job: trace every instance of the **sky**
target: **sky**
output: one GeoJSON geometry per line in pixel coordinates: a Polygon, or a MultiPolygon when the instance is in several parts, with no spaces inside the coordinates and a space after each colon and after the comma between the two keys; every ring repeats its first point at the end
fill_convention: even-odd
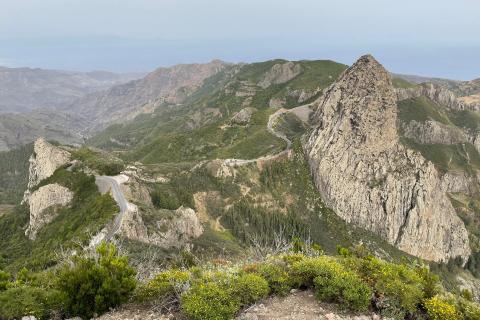
{"type": "Polygon", "coordinates": [[[52,0],[0,0],[0,65],[12,67],[34,67],[83,71],[106,70],[121,72],[151,71],[157,67],[181,63],[202,62],[218,59],[233,62],[249,62],[280,58],[293,60],[310,59],[328,59],[351,64],[362,54],[371,53],[392,72],[466,80],[480,77],[480,1],[476,0],[291,0],[52,0]]]}

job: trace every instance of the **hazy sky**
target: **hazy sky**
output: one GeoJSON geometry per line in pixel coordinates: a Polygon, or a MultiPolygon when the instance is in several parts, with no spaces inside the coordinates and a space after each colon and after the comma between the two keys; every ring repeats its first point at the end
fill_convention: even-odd
{"type": "Polygon", "coordinates": [[[361,54],[372,53],[391,71],[463,79],[480,77],[480,1],[476,0],[291,0],[57,0],[0,0],[0,65],[38,67],[77,70],[147,71],[159,66],[188,62],[202,62],[217,58],[229,61],[259,61],[274,58],[301,59],[331,59],[350,64],[361,54]]]}

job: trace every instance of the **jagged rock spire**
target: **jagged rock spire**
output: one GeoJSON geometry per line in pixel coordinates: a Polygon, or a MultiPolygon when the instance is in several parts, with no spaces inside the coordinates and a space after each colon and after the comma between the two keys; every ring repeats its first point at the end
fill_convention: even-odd
{"type": "Polygon", "coordinates": [[[326,203],[341,217],[348,222],[369,230],[401,249],[413,255],[432,261],[447,261],[451,258],[459,256],[466,260],[470,252],[467,231],[440,185],[439,175],[433,164],[427,161],[419,154],[407,149],[399,143],[396,127],[397,114],[396,97],[388,72],[370,54],[362,57],[343,73],[338,81],[331,85],[319,101],[314,116],[316,126],[305,146],[311,170],[317,187],[326,203]]]}

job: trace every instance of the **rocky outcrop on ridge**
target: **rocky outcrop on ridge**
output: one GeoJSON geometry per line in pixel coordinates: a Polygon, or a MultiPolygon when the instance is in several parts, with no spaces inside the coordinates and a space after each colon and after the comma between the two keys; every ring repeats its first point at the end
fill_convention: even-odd
{"type": "Polygon", "coordinates": [[[286,82],[298,76],[301,72],[301,66],[290,61],[288,62],[275,64],[264,76],[262,80],[257,84],[261,87],[265,89],[274,84],[281,84],[286,82]]]}
{"type": "Polygon", "coordinates": [[[30,217],[29,224],[25,233],[31,240],[34,240],[39,229],[51,222],[56,215],[56,209],[60,206],[65,206],[72,200],[73,194],[69,189],[58,184],[50,184],[40,187],[31,194],[31,190],[37,186],[41,181],[49,177],[59,168],[70,162],[71,157],[70,153],[49,143],[44,138],[38,138],[34,144],[34,152],[30,158],[28,188],[24,194],[23,203],[28,204],[30,211],[30,217]]]}
{"type": "Polygon", "coordinates": [[[145,243],[156,245],[163,248],[182,248],[192,240],[202,235],[204,230],[202,225],[197,215],[193,209],[181,207],[172,212],[172,216],[168,218],[157,220],[154,228],[148,228],[144,222],[141,215],[138,210],[128,210],[124,217],[121,225],[119,234],[127,238],[145,243]]]}
{"type": "Polygon", "coordinates": [[[56,209],[60,206],[64,206],[69,204],[73,198],[73,193],[69,189],[58,184],[50,184],[41,187],[30,195],[28,199],[30,214],[30,218],[28,227],[25,233],[31,240],[35,239],[38,231],[44,226],[52,221],[56,217],[57,211],[56,209]]]}
{"type": "Polygon", "coordinates": [[[313,117],[315,128],[304,146],[315,182],[326,204],[336,211],[338,215],[348,222],[371,231],[407,253],[432,261],[445,261],[458,256],[466,260],[470,253],[468,236],[465,226],[456,213],[441,185],[440,176],[433,164],[424,159],[420,154],[408,149],[399,143],[396,125],[397,117],[396,96],[389,74],[372,56],[363,56],[354,65],[344,72],[340,79],[325,91],[324,95],[317,103],[317,107],[313,117]]]}
{"type": "Polygon", "coordinates": [[[30,189],[36,186],[42,180],[49,177],[59,168],[69,162],[71,157],[70,153],[49,143],[44,138],[38,138],[34,144],[34,152],[30,158],[29,177],[28,188],[30,189]]]}
{"type": "Polygon", "coordinates": [[[480,104],[474,103],[469,103],[465,102],[465,99],[459,99],[456,94],[452,91],[440,85],[435,84],[431,83],[423,83],[413,88],[397,88],[396,91],[397,98],[399,101],[422,96],[425,96],[434,101],[451,109],[456,110],[463,110],[480,111],[480,104]]]}
{"type": "Polygon", "coordinates": [[[251,107],[247,107],[242,109],[238,112],[234,114],[234,115],[230,120],[231,124],[245,125],[249,123],[251,118],[253,114],[257,109],[251,107]]]}

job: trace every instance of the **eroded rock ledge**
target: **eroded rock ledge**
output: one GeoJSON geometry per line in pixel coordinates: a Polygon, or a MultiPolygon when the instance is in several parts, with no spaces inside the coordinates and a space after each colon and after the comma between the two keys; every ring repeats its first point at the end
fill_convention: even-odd
{"type": "Polygon", "coordinates": [[[441,184],[440,176],[433,164],[425,159],[418,153],[407,149],[399,143],[396,125],[397,118],[396,95],[388,73],[372,56],[363,56],[338,79],[317,103],[317,107],[313,117],[316,127],[306,143],[305,148],[316,185],[328,206],[334,209],[340,217],[349,222],[373,232],[407,253],[432,261],[447,261],[451,258],[459,256],[466,260],[470,253],[468,235],[463,223],[456,214],[441,184]]]}
{"type": "Polygon", "coordinates": [[[25,233],[31,240],[34,240],[38,231],[44,226],[52,221],[56,216],[58,207],[68,205],[73,198],[73,193],[69,189],[58,184],[50,184],[41,187],[30,195],[28,200],[30,211],[30,219],[28,227],[25,233]]]}

